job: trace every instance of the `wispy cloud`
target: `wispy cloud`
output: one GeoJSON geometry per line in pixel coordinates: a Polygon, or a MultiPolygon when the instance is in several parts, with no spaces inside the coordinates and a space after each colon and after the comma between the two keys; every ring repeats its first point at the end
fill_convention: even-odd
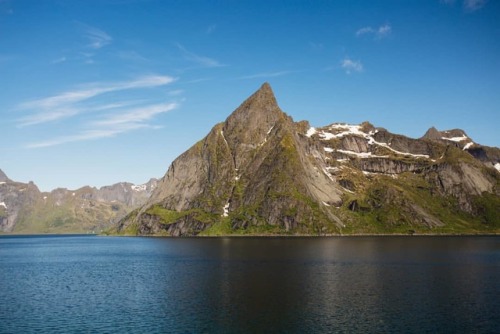
{"type": "Polygon", "coordinates": [[[341,67],[344,69],[347,74],[351,74],[353,72],[362,72],[363,70],[363,66],[361,62],[360,61],[356,61],[349,58],[344,58],[341,62],[341,67]]]}
{"type": "Polygon", "coordinates": [[[375,30],[371,27],[365,27],[358,29],[356,32],[356,36],[359,36],[367,34],[371,34],[375,32],[375,30]]]}
{"type": "Polygon", "coordinates": [[[79,108],[68,106],[66,107],[62,107],[51,110],[46,110],[42,112],[38,112],[27,116],[18,120],[18,126],[23,127],[38,124],[50,122],[65,118],[72,117],[82,112],[79,108]]]}
{"type": "Polygon", "coordinates": [[[118,114],[114,114],[107,117],[105,119],[93,122],[92,124],[98,126],[113,126],[127,124],[136,124],[143,123],[148,120],[159,114],[168,112],[178,107],[178,103],[165,103],[163,104],[159,104],[146,106],[134,109],[124,112],[118,114]]]}
{"type": "Polygon", "coordinates": [[[65,92],[58,95],[36,100],[24,102],[19,105],[20,110],[34,111],[32,114],[18,120],[18,125],[22,127],[25,126],[43,123],[73,116],[82,112],[83,108],[79,103],[106,93],[134,89],[162,86],[173,82],[175,79],[171,77],[154,75],[144,77],[131,81],[106,84],[93,84],[81,89],[65,92]]]}
{"type": "Polygon", "coordinates": [[[178,96],[184,93],[184,90],[180,89],[176,89],[176,90],[169,91],[167,94],[170,96],[178,96]]]}
{"type": "MultiPolygon", "coordinates": [[[[18,120],[18,127],[30,126],[70,118],[82,113],[86,114],[85,120],[79,119],[75,122],[65,123],[65,130],[71,134],[61,136],[28,144],[25,148],[38,148],[54,146],[72,142],[86,141],[112,137],[138,129],[149,128],[154,129],[159,127],[152,124],[152,120],[159,114],[166,113],[179,107],[176,102],[149,104],[143,100],[130,100],[120,94],[133,89],[143,89],[164,86],[176,80],[170,76],[150,75],[128,81],[109,83],[94,83],[85,85],[78,89],[41,99],[24,102],[18,106],[18,110],[32,112],[31,114],[18,120]],[[103,99],[98,99],[102,94],[115,93],[106,98],[106,103],[102,103],[103,99]]],[[[163,91],[163,97],[168,95],[163,91]]]]}
{"type": "Polygon", "coordinates": [[[388,24],[383,24],[385,25],[382,25],[377,28],[373,28],[370,26],[365,27],[361,28],[356,31],[356,36],[361,37],[359,36],[368,35],[373,35],[375,39],[381,39],[386,37],[390,35],[392,31],[392,27],[388,24]]]}
{"type": "Polygon", "coordinates": [[[286,75],[292,73],[292,71],[280,71],[276,72],[269,72],[259,73],[251,75],[240,77],[240,79],[247,79],[264,78],[277,77],[286,75]]]}
{"type": "Polygon", "coordinates": [[[110,114],[98,120],[91,121],[84,125],[84,129],[79,131],[75,134],[58,137],[28,144],[26,147],[31,149],[49,147],[74,142],[87,141],[113,137],[121,134],[140,129],[149,128],[153,129],[157,127],[147,123],[159,114],[168,112],[179,107],[178,103],[164,103],[162,104],[149,105],[129,110],[121,110],[116,114],[110,114]]]}
{"type": "Polygon", "coordinates": [[[72,142],[86,141],[112,137],[122,133],[146,127],[146,125],[140,124],[131,124],[133,125],[128,125],[111,129],[86,130],[74,135],[64,136],[51,139],[44,141],[37,142],[28,144],[24,147],[31,149],[38,148],[50,147],[72,142]]]}
{"type": "Polygon", "coordinates": [[[225,65],[214,59],[204,56],[199,55],[187,50],[185,47],[178,43],[176,45],[177,47],[181,52],[184,58],[185,59],[191,62],[193,62],[203,67],[210,67],[208,68],[216,67],[220,67],[225,66],[225,65]]]}
{"type": "Polygon", "coordinates": [[[112,41],[112,37],[105,32],[97,28],[86,25],[82,25],[84,26],[84,34],[87,39],[89,42],[88,47],[94,49],[99,49],[111,43],[112,41]]]}

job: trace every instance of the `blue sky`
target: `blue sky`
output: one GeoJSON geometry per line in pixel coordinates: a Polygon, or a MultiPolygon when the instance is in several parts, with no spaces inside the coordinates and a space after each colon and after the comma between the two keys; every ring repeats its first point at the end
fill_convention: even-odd
{"type": "Polygon", "coordinates": [[[175,158],[208,133],[212,126],[222,121],[265,81],[270,83],[282,109],[297,121],[307,119],[314,126],[322,126],[335,122],[360,123],[367,120],[392,132],[420,138],[431,125],[440,129],[463,128],[477,143],[500,147],[500,1],[473,0],[363,1],[239,1],[71,0],[0,0],[0,168],[12,179],[24,182],[32,180],[43,190],[63,187],[74,189],[84,185],[101,186],[121,181],[144,183],[151,177],[161,177],[175,158]]]}

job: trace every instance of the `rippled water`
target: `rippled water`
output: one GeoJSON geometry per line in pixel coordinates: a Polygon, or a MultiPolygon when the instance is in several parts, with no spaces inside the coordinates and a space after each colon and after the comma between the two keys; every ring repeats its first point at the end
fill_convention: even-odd
{"type": "Polygon", "coordinates": [[[0,237],[0,333],[62,333],[73,332],[106,333],[156,333],[175,332],[190,333],[283,332],[287,333],[334,332],[457,332],[500,332],[500,237],[375,237],[309,238],[125,238],[74,236],[38,237],[0,237]]]}

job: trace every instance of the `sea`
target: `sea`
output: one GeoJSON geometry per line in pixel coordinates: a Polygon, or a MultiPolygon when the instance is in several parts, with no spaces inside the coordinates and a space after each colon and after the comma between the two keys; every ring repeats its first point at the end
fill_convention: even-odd
{"type": "Polygon", "coordinates": [[[0,236],[0,333],[500,333],[500,237],[496,236],[320,237],[288,237],[155,238],[141,237],[71,236],[0,236]]]}

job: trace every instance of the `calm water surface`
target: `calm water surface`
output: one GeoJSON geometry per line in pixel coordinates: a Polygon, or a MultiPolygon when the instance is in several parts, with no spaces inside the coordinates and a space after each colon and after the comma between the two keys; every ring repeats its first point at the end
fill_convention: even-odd
{"type": "Polygon", "coordinates": [[[260,333],[399,332],[500,333],[500,237],[371,237],[317,238],[123,238],[78,236],[36,237],[5,237],[0,237],[0,333],[125,333],[214,333],[260,333]]]}

